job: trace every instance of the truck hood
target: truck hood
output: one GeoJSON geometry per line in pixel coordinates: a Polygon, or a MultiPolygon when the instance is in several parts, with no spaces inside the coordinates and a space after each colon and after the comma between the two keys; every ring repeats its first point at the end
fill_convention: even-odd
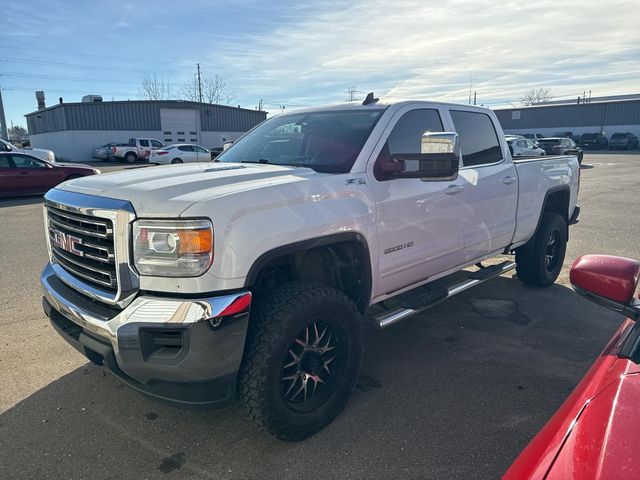
{"type": "Polygon", "coordinates": [[[190,164],[144,167],[75,179],[64,183],[57,188],[62,190],[129,201],[139,217],[177,217],[186,209],[193,204],[203,200],[267,186],[308,180],[309,178],[324,175],[307,168],[256,164],[209,163],[190,164]]]}

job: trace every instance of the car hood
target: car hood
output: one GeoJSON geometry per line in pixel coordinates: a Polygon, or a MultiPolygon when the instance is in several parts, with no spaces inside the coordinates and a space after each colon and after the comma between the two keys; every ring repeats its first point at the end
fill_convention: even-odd
{"type": "Polygon", "coordinates": [[[55,165],[57,167],[63,167],[82,168],[89,169],[93,170],[95,168],[90,165],[78,163],[64,162],[56,162],[55,165]]]}
{"type": "Polygon", "coordinates": [[[67,191],[130,201],[139,217],[176,217],[194,203],[215,197],[277,184],[305,181],[312,177],[324,175],[307,168],[255,164],[209,163],[196,163],[175,165],[145,167],[75,179],[64,183],[59,188],[67,191]]]}
{"type": "Polygon", "coordinates": [[[640,432],[640,416],[637,411],[640,400],[640,375],[636,365],[630,363],[630,368],[615,381],[593,398],[583,409],[552,466],[547,479],[586,478],[608,479],[633,478],[640,470],[640,457],[637,450],[638,432],[640,432]]]}

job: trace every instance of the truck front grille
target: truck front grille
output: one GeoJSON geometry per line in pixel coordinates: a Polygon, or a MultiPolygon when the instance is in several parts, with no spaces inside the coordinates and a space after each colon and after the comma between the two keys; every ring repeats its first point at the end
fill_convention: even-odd
{"type": "Polygon", "coordinates": [[[70,274],[87,283],[114,294],[118,289],[114,243],[114,230],[112,220],[78,213],[73,213],[48,205],[47,209],[49,242],[53,259],[70,274]]]}

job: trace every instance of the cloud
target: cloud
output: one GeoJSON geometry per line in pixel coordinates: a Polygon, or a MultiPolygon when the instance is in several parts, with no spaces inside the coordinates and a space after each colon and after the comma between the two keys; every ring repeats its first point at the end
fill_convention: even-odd
{"type": "Polygon", "coordinates": [[[482,101],[516,100],[531,87],[547,87],[556,95],[571,96],[589,88],[598,94],[636,91],[640,57],[640,32],[634,15],[628,15],[637,8],[633,1],[566,1],[560,7],[556,1],[516,2],[465,0],[445,0],[437,3],[411,0],[355,0],[350,2],[336,1],[293,10],[285,22],[275,21],[267,32],[221,38],[209,55],[209,63],[221,66],[221,72],[232,86],[244,95],[285,97],[293,101],[311,102],[344,100],[346,86],[357,85],[359,90],[375,90],[378,94],[395,98],[432,98],[453,101],[466,101],[470,82],[482,101]]]}

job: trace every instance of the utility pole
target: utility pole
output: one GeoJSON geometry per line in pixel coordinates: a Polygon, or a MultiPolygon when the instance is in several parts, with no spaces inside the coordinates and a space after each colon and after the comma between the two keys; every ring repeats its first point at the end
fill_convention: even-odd
{"type": "Polygon", "coordinates": [[[477,91],[474,91],[474,97],[473,104],[475,107],[476,103],[477,95],[477,91]]]}
{"type": "Polygon", "coordinates": [[[263,107],[263,99],[261,99],[259,100],[258,109],[260,111],[262,111],[263,107]]]}
{"type": "Polygon", "coordinates": [[[201,64],[197,63],[197,70],[198,84],[199,98],[199,102],[202,103],[202,95],[201,80],[200,65],[201,64]]]}
{"type": "Polygon", "coordinates": [[[348,102],[352,102],[356,100],[355,95],[361,92],[357,91],[355,86],[350,86],[352,87],[348,87],[347,92],[348,95],[347,100],[348,102]]]}
{"type": "Polygon", "coordinates": [[[0,87],[0,138],[2,138],[8,140],[7,126],[6,123],[4,108],[2,98],[2,90],[0,87]]]}

